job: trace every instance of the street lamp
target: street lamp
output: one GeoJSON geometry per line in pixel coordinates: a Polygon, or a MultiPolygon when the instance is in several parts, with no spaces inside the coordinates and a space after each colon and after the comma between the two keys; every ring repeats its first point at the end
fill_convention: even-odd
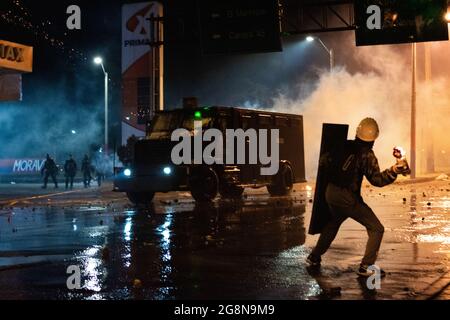
{"type": "Polygon", "coordinates": [[[77,133],[76,130],[71,130],[71,133],[74,135],[77,133]]]}
{"type": "Polygon", "coordinates": [[[333,49],[329,49],[319,37],[307,36],[305,41],[312,42],[316,40],[319,42],[329,55],[330,57],[330,73],[333,69],[334,65],[334,53],[333,49]]]}
{"type": "Polygon", "coordinates": [[[105,107],[104,105],[105,111],[105,127],[104,131],[105,139],[105,151],[107,154],[108,150],[108,74],[105,69],[103,62],[103,59],[100,57],[95,57],[94,59],[94,63],[101,66],[104,73],[105,79],[104,78],[105,90],[105,107]]]}

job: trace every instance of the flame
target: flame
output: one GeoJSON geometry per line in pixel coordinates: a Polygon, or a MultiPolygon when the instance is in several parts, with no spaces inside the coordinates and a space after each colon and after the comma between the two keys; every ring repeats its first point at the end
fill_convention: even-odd
{"type": "Polygon", "coordinates": [[[399,146],[395,147],[395,149],[399,151],[401,155],[402,159],[403,158],[406,156],[406,152],[404,148],[399,146]]]}

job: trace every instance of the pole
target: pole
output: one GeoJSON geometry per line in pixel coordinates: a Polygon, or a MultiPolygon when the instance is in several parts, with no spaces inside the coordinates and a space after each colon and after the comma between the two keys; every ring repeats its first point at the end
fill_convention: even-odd
{"type": "Polygon", "coordinates": [[[105,72],[105,133],[104,131],[105,139],[105,154],[108,155],[108,74],[109,73],[105,72]]]}
{"type": "Polygon", "coordinates": [[[430,84],[430,88],[427,92],[428,96],[425,114],[427,122],[426,126],[428,134],[425,136],[426,150],[426,169],[427,173],[435,173],[434,152],[434,135],[433,128],[431,124],[433,117],[433,95],[431,83],[432,77],[431,62],[431,43],[424,43],[425,47],[425,80],[426,84],[430,84]]]}
{"type": "Polygon", "coordinates": [[[320,38],[316,37],[315,40],[316,38],[329,55],[330,63],[330,72],[332,72],[334,65],[334,53],[333,49],[329,49],[325,44],[320,38]]]}
{"type": "Polygon", "coordinates": [[[334,67],[334,50],[332,49],[331,48],[329,52],[330,56],[330,72],[332,72],[334,67]]]}
{"type": "Polygon", "coordinates": [[[411,179],[416,179],[416,70],[417,58],[416,60],[417,52],[417,47],[416,43],[412,43],[412,85],[411,108],[411,175],[411,179]]]}

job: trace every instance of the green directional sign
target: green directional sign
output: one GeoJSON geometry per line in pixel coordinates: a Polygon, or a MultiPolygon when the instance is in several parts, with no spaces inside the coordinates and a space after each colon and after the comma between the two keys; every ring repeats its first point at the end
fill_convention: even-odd
{"type": "Polygon", "coordinates": [[[219,54],[236,53],[281,51],[280,23],[279,18],[279,8],[277,0],[200,0],[199,2],[201,35],[203,54],[219,54]]]}

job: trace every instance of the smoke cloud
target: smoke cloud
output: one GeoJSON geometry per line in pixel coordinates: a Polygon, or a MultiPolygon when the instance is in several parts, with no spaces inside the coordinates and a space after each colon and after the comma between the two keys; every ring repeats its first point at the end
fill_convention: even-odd
{"type": "MultiPolygon", "coordinates": [[[[349,35],[341,45],[345,50],[347,65],[340,65],[331,73],[326,70],[317,70],[319,77],[317,82],[302,87],[296,97],[292,98],[285,94],[281,94],[276,97],[271,109],[276,111],[301,114],[304,116],[305,152],[307,175],[310,179],[314,179],[316,175],[322,128],[322,123],[341,123],[350,125],[349,138],[353,140],[359,121],[366,117],[372,117],[378,121],[380,128],[380,136],[375,145],[374,150],[379,159],[381,170],[393,164],[392,150],[394,146],[403,146],[410,155],[411,75],[411,45],[359,47],[355,47],[353,38],[349,35]],[[350,71],[354,65],[361,66],[368,71],[350,71]]],[[[450,84],[447,77],[439,76],[428,82],[418,81],[417,88],[417,134],[418,144],[417,155],[419,171],[425,165],[426,153],[433,141],[436,166],[443,170],[448,167],[448,161],[445,155],[450,149],[450,140],[442,134],[449,125],[450,94],[448,89],[450,84]]],[[[448,42],[442,45],[447,47],[448,52],[448,42]]],[[[418,77],[422,75],[419,68],[418,77]]]]}
{"type": "Polygon", "coordinates": [[[70,152],[79,160],[84,154],[89,152],[91,146],[97,144],[101,145],[103,136],[101,121],[102,101],[96,101],[89,103],[80,99],[72,99],[65,89],[60,86],[49,86],[45,88],[34,88],[37,93],[23,102],[11,103],[2,103],[0,110],[0,158],[44,158],[46,153],[51,154],[59,162],[64,161],[70,152]]]}

